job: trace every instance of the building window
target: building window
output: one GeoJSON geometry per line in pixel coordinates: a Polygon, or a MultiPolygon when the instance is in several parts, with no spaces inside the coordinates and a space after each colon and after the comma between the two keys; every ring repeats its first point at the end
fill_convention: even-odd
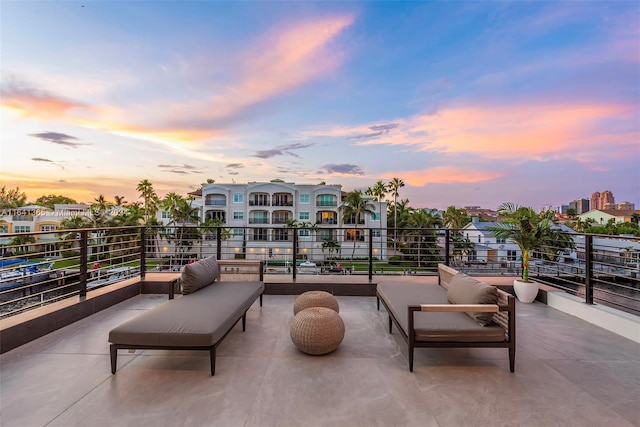
{"type": "Polygon", "coordinates": [[[516,261],[517,259],[517,251],[513,250],[508,250],[507,253],[507,260],[510,261],[516,261]]]}
{"type": "Polygon", "coordinates": [[[298,232],[299,236],[302,237],[309,237],[310,235],[310,230],[308,229],[299,229],[298,232]]]}
{"type": "Polygon", "coordinates": [[[8,233],[8,225],[0,225],[0,233],[6,233],[4,234],[8,233]]]}
{"type": "Polygon", "coordinates": [[[345,241],[364,241],[364,235],[363,235],[361,230],[351,229],[347,230],[346,231],[345,241]]]}
{"type": "Polygon", "coordinates": [[[506,244],[506,239],[504,238],[497,238],[496,241],[497,244],[506,244]]]}
{"type": "Polygon", "coordinates": [[[236,220],[243,220],[244,218],[244,212],[233,212],[233,219],[236,220]]]}
{"type": "Polygon", "coordinates": [[[308,194],[302,194],[299,196],[299,200],[300,204],[309,204],[310,202],[310,195],[308,194]]]}
{"type": "Polygon", "coordinates": [[[244,203],[244,194],[240,193],[234,193],[233,196],[233,203],[244,203]]]}
{"type": "Polygon", "coordinates": [[[15,232],[18,233],[24,233],[31,232],[31,226],[25,225],[19,225],[15,226],[15,232]]]}
{"type": "Polygon", "coordinates": [[[381,231],[381,229],[372,229],[372,237],[376,238],[380,238],[382,236],[381,231]]]}
{"type": "Polygon", "coordinates": [[[310,218],[310,213],[308,212],[300,212],[299,215],[299,219],[302,220],[309,220],[310,218]]]}
{"type": "Polygon", "coordinates": [[[49,231],[53,231],[57,230],[57,226],[55,225],[43,225],[40,227],[40,231],[46,232],[49,231]]]}
{"type": "Polygon", "coordinates": [[[376,212],[376,213],[371,214],[371,220],[374,221],[380,221],[380,214],[376,212]]]}
{"type": "Polygon", "coordinates": [[[161,218],[164,219],[171,219],[171,217],[170,213],[166,211],[162,211],[161,214],[161,218]]]}
{"type": "Polygon", "coordinates": [[[244,229],[242,228],[235,228],[231,230],[233,231],[232,232],[233,236],[238,236],[242,237],[244,234],[244,229]]]}

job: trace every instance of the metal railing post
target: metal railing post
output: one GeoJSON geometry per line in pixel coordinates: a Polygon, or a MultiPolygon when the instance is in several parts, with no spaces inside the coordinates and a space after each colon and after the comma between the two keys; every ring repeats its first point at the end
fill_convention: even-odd
{"type": "Polygon", "coordinates": [[[593,280],[594,276],[593,267],[593,236],[587,234],[585,237],[585,303],[592,305],[593,303],[593,280]]]}
{"type": "Polygon", "coordinates": [[[369,281],[372,281],[373,275],[373,231],[370,227],[369,230],[369,254],[368,273],[368,277],[369,281]]]}
{"type": "Polygon", "coordinates": [[[222,242],[222,227],[218,226],[216,230],[216,235],[217,233],[216,240],[216,258],[217,260],[221,260],[222,242]]]}
{"type": "Polygon", "coordinates": [[[445,265],[449,266],[450,264],[450,234],[451,230],[447,228],[446,230],[445,228],[445,259],[444,261],[445,265]]]}
{"type": "Polygon", "coordinates": [[[80,258],[79,260],[80,264],[79,269],[80,271],[79,276],[79,297],[86,297],[87,289],[87,274],[88,252],[88,232],[84,230],[80,232],[80,258]]]}
{"type": "Polygon", "coordinates": [[[293,228],[293,244],[292,253],[293,251],[292,258],[293,256],[292,265],[292,278],[294,282],[296,279],[297,274],[296,269],[297,271],[297,266],[296,262],[298,250],[298,228],[293,228]]]}
{"type": "Polygon", "coordinates": [[[140,236],[141,236],[140,251],[140,271],[141,279],[144,280],[146,272],[146,227],[141,227],[141,231],[140,236]]]}

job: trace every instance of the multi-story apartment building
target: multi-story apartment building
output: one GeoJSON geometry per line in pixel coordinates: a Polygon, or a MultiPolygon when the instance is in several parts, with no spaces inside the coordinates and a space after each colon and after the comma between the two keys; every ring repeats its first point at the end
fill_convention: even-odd
{"type": "Polygon", "coordinates": [[[342,197],[341,185],[318,185],[274,181],[270,182],[251,182],[244,184],[226,184],[222,183],[204,184],[201,191],[203,221],[214,220],[231,230],[231,236],[225,244],[229,251],[248,259],[292,259],[293,235],[292,224],[312,228],[297,228],[299,256],[306,258],[321,257],[323,241],[335,241],[346,252],[353,253],[355,257],[367,257],[369,248],[369,235],[366,229],[371,229],[374,257],[386,259],[386,234],[386,203],[372,202],[375,211],[375,215],[364,215],[359,218],[343,218],[340,209],[342,197]]]}

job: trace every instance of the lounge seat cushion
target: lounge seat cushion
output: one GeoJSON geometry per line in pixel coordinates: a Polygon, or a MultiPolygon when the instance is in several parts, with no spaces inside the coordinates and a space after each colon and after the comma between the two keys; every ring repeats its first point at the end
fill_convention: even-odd
{"type": "MultiPolygon", "coordinates": [[[[447,298],[450,303],[455,304],[497,304],[498,298],[497,289],[493,286],[488,285],[465,274],[459,273],[452,278],[447,291],[447,298]]],[[[492,321],[493,317],[493,313],[467,312],[468,315],[482,326],[488,326],[492,321]]]]}
{"type": "Polygon", "coordinates": [[[182,289],[183,294],[189,294],[209,285],[220,277],[220,269],[218,264],[216,258],[212,256],[184,266],[181,277],[182,289]]]}
{"type": "MultiPolygon", "coordinates": [[[[417,312],[414,316],[414,339],[419,342],[503,342],[505,338],[504,329],[496,324],[482,326],[475,321],[459,312],[417,312]]],[[[378,283],[377,288],[379,296],[388,303],[389,309],[404,331],[408,331],[408,315],[407,306],[421,304],[447,304],[447,290],[437,285],[412,284],[378,283]]]]}
{"type": "Polygon", "coordinates": [[[190,296],[181,296],[163,303],[112,329],[109,334],[109,341],[114,344],[127,345],[170,346],[190,346],[203,347],[210,346],[218,342],[264,291],[264,283],[253,281],[251,282],[217,282],[190,296]]]}

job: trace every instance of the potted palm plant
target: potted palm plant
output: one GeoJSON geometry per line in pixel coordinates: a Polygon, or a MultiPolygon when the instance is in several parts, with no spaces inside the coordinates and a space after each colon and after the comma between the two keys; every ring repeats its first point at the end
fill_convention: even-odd
{"type": "Polygon", "coordinates": [[[498,207],[498,214],[506,218],[495,226],[486,228],[496,237],[510,240],[518,245],[521,252],[522,266],[522,275],[520,279],[514,280],[514,290],[519,300],[526,303],[534,302],[539,289],[538,283],[529,279],[529,262],[531,251],[541,248],[554,237],[554,233],[552,229],[553,221],[538,214],[532,209],[528,207],[520,207],[511,203],[504,203],[498,207]]]}

